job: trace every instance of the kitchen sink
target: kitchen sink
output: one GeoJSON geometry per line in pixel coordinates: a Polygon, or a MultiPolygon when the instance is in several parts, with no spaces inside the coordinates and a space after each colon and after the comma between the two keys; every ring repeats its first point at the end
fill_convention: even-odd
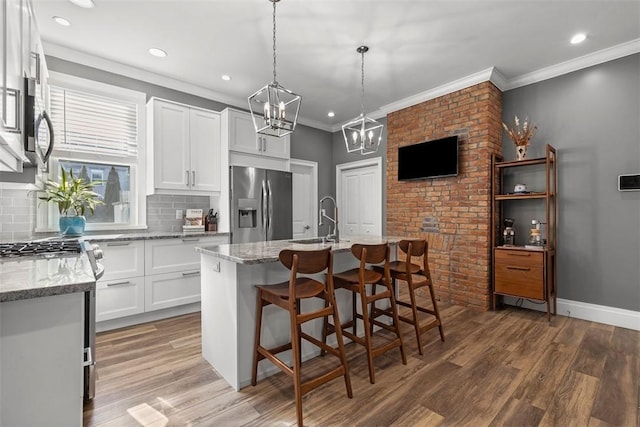
{"type": "Polygon", "coordinates": [[[324,238],[311,238],[307,239],[291,240],[288,242],[292,243],[303,244],[312,244],[323,243],[324,238]]]}
{"type": "MultiPolygon", "coordinates": [[[[329,243],[336,243],[332,241],[326,241],[325,242],[323,238],[309,238],[307,239],[291,240],[289,241],[290,243],[305,244],[329,243]]],[[[349,240],[340,239],[340,243],[345,242],[349,242],[349,240]]]]}

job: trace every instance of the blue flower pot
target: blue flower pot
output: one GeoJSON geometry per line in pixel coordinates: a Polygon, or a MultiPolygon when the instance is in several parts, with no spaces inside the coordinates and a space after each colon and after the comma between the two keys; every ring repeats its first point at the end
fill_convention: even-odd
{"type": "Polygon", "coordinates": [[[61,216],[59,219],[59,224],[61,235],[71,237],[74,236],[80,236],[84,233],[86,221],[84,216],[61,216]]]}

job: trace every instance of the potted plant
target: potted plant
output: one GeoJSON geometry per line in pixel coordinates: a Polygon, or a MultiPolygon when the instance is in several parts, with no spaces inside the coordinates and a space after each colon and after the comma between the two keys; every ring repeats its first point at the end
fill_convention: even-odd
{"type": "Polygon", "coordinates": [[[74,177],[72,170],[65,171],[64,167],[61,167],[61,177],[60,182],[49,180],[44,184],[44,190],[48,195],[39,198],[42,200],[57,204],[60,216],[59,223],[61,234],[65,236],[78,236],[83,234],[86,223],[85,215],[87,208],[92,215],[95,213],[95,207],[103,203],[99,194],[93,191],[93,187],[101,182],[95,181],[88,182],[82,178],[74,177]]]}

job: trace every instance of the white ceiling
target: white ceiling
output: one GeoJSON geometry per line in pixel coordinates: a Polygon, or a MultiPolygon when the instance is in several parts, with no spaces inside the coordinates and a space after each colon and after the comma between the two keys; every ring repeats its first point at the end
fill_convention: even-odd
{"type": "MultiPolygon", "coordinates": [[[[495,66],[507,80],[640,38],[640,1],[598,0],[441,0],[282,0],[277,5],[277,78],[282,85],[302,96],[301,115],[307,123],[330,129],[358,115],[360,111],[360,56],[355,49],[362,43],[371,47],[365,58],[366,113],[495,66]],[[569,45],[570,36],[581,31],[589,35],[581,45],[569,45]],[[327,111],[335,111],[335,118],[327,117],[327,111]]],[[[246,97],[272,80],[272,3],[267,0],[96,0],[93,9],[82,9],[65,0],[32,0],[43,39],[50,45],[58,45],[185,82],[223,95],[223,101],[246,108],[246,97]],[[169,52],[163,60],[147,54],[150,47],[157,47],[169,52]],[[50,18],[56,14],[72,22],[71,27],[61,27],[50,18]],[[224,73],[234,77],[229,83],[220,78],[224,73]]]]}

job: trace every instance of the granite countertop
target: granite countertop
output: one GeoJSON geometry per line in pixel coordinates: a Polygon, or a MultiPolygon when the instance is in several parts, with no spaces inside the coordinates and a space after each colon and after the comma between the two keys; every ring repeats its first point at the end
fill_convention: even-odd
{"type": "Polygon", "coordinates": [[[203,254],[235,262],[241,264],[259,264],[279,261],[278,255],[280,251],[285,249],[300,250],[316,250],[325,248],[331,246],[333,252],[348,252],[354,243],[371,244],[378,244],[387,242],[394,245],[405,238],[396,236],[345,236],[340,238],[340,243],[329,242],[324,244],[320,243],[296,243],[291,240],[284,240],[234,244],[225,244],[221,245],[196,247],[196,251],[203,254]]]}
{"type": "Polygon", "coordinates": [[[84,292],[95,289],[95,277],[87,255],[85,253],[46,259],[42,258],[34,259],[24,258],[0,261],[0,302],[5,302],[57,295],[79,292],[84,292]]]}
{"type": "Polygon", "coordinates": [[[148,232],[130,233],[108,234],[93,235],[87,234],[83,235],[83,239],[94,243],[113,241],[124,241],[147,240],[161,239],[178,238],[212,237],[219,236],[228,236],[229,232],[209,232],[203,231],[201,232],[148,232]]]}

